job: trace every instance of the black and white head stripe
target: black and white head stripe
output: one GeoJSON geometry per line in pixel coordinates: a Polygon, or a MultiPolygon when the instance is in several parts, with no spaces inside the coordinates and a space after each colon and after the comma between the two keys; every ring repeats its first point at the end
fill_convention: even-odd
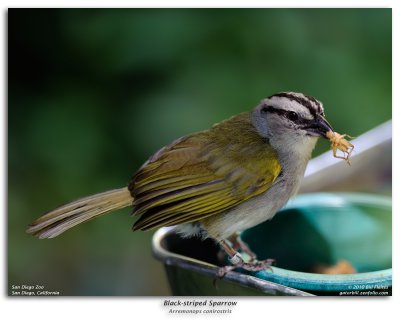
{"type": "Polygon", "coordinates": [[[307,108],[310,113],[314,119],[319,115],[325,116],[324,115],[324,111],[322,103],[316,99],[310,96],[305,95],[301,93],[289,92],[283,92],[272,95],[266,99],[270,100],[268,99],[279,98],[285,98],[292,101],[295,101],[306,108],[307,108]]]}

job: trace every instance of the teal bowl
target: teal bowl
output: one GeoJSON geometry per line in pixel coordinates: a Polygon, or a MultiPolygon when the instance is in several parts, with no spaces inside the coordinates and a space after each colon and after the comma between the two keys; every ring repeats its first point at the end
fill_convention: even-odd
{"type": "Polygon", "coordinates": [[[319,294],[357,294],[364,291],[379,292],[391,292],[392,280],[392,243],[391,198],[367,194],[343,193],[316,193],[301,195],[292,200],[271,220],[243,232],[241,237],[257,255],[258,259],[274,258],[277,264],[269,270],[257,272],[255,277],[293,288],[319,294]],[[334,265],[343,259],[354,267],[357,273],[347,274],[321,274],[314,271],[317,266],[334,265]]]}

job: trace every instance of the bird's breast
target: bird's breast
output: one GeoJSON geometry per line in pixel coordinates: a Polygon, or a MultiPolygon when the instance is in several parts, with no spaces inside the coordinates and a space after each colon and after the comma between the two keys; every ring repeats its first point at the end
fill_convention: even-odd
{"type": "Polygon", "coordinates": [[[213,216],[204,220],[201,222],[202,226],[206,231],[209,237],[220,239],[224,239],[235,233],[255,226],[263,222],[272,218],[280,208],[282,208],[286,203],[297,191],[299,187],[299,182],[297,179],[293,180],[287,180],[283,174],[270,189],[263,193],[221,214],[213,216]]]}

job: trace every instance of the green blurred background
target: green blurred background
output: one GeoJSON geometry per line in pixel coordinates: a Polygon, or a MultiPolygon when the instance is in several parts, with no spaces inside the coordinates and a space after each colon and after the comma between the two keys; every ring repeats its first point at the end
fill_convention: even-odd
{"type": "MultiPolygon", "coordinates": [[[[170,141],[185,134],[204,129],[232,115],[249,110],[263,98],[279,91],[297,91],[312,95],[323,101],[328,119],[336,131],[356,136],[391,118],[391,9],[56,9],[9,9],[8,14],[9,103],[8,116],[8,293],[13,285],[32,284],[44,285],[46,290],[57,290],[64,295],[168,295],[169,291],[162,265],[151,257],[151,232],[130,232],[134,220],[127,209],[81,226],[53,240],[38,240],[26,234],[25,229],[29,222],[51,208],[75,198],[126,185],[131,176],[150,155],[170,141]]],[[[328,150],[330,144],[321,140],[314,154],[328,150]]]]}

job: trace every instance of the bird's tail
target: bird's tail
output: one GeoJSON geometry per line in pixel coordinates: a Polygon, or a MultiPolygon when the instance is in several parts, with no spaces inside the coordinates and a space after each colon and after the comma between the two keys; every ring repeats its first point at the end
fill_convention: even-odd
{"type": "Polygon", "coordinates": [[[132,205],[133,199],[127,187],[96,194],[83,198],[77,200],[57,208],[45,214],[30,224],[26,232],[40,238],[52,238],[57,236],[69,229],[77,225],[95,218],[110,212],[116,210],[132,205]]]}

